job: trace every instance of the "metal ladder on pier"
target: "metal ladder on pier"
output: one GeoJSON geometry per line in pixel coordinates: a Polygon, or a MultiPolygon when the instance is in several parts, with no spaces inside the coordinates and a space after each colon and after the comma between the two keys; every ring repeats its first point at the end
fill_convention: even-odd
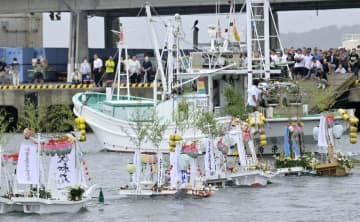
{"type": "MultiPolygon", "coordinates": [[[[253,73],[253,69],[260,69],[260,76],[257,77],[261,78],[270,79],[270,38],[277,38],[280,46],[281,51],[284,52],[282,44],[280,40],[279,34],[272,11],[270,5],[269,0],[246,0],[247,36],[247,43],[248,65],[248,86],[252,86],[253,73]],[[276,35],[270,37],[270,21],[272,22],[276,33],[276,35]]],[[[290,68],[287,66],[288,72],[290,68]]]]}
{"type": "Polygon", "coordinates": [[[112,89],[112,94],[114,94],[116,89],[117,100],[121,99],[120,98],[121,89],[125,89],[126,93],[127,99],[130,100],[130,84],[129,75],[129,71],[125,66],[125,73],[121,73],[121,57],[123,50],[125,55],[124,64],[128,61],[128,51],[126,46],[125,46],[123,37],[124,37],[123,29],[121,21],[120,23],[119,32],[116,32],[119,34],[118,51],[118,60],[116,72],[112,89]]]}

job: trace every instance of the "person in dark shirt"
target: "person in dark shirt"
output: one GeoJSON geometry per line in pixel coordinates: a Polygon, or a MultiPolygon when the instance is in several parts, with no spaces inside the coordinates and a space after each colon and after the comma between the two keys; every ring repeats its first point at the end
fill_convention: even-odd
{"type": "Polygon", "coordinates": [[[143,83],[147,83],[150,79],[150,78],[152,75],[152,65],[151,61],[150,61],[148,56],[145,56],[144,61],[142,64],[143,79],[143,83]]]}
{"type": "Polygon", "coordinates": [[[6,80],[6,66],[7,66],[5,61],[5,57],[3,55],[0,59],[0,80],[1,84],[4,84],[6,80]]]}
{"type": "Polygon", "coordinates": [[[352,51],[349,56],[349,66],[351,69],[351,70],[357,78],[358,80],[359,64],[359,56],[356,52],[356,48],[352,49],[352,51]]]}

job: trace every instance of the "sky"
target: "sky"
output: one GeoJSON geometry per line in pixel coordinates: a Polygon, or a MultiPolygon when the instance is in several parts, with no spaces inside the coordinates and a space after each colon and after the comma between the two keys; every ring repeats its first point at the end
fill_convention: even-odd
{"type": "MultiPolygon", "coordinates": [[[[360,24],[360,9],[343,9],[341,10],[299,11],[279,12],[279,25],[280,33],[299,32],[306,32],[310,30],[332,25],[341,26],[360,24]]],[[[43,39],[44,47],[68,47],[70,36],[69,32],[70,28],[70,15],[62,12],[61,21],[50,21],[48,13],[44,13],[43,18],[43,39]],[[63,30],[60,32],[57,30],[63,30]]],[[[124,26],[125,34],[125,42],[129,48],[152,48],[151,36],[148,27],[146,18],[142,17],[129,18],[128,16],[120,19],[124,26]]],[[[199,43],[207,43],[209,39],[206,31],[209,24],[217,24],[217,16],[201,14],[202,15],[186,15],[182,16],[183,30],[185,34],[185,42],[183,43],[185,48],[190,48],[192,41],[192,32],[191,28],[195,20],[199,19],[199,43]]],[[[104,31],[104,19],[100,17],[92,17],[88,19],[89,48],[104,48],[104,32],[99,32],[99,29],[104,31]]],[[[156,29],[158,34],[159,44],[163,41],[165,30],[162,24],[172,18],[172,16],[165,16],[157,19],[156,29]]],[[[241,36],[245,35],[245,15],[238,15],[235,19],[235,23],[241,36]]],[[[218,17],[223,30],[227,23],[226,15],[222,15],[218,17]]]]}

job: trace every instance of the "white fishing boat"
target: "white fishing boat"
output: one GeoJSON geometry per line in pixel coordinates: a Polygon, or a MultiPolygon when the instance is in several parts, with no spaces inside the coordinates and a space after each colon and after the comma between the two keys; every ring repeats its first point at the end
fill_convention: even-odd
{"type": "Polygon", "coordinates": [[[28,139],[21,144],[15,174],[10,176],[8,172],[6,177],[8,186],[8,191],[1,199],[1,212],[5,213],[13,211],[25,213],[43,214],[64,213],[74,213],[85,207],[91,198],[90,195],[96,185],[89,187],[86,184],[84,161],[81,152],[76,147],[75,138],[68,134],[64,137],[60,138],[40,138],[40,133],[37,138],[28,139]],[[44,168],[44,162],[46,158],[49,162],[49,168],[44,168]],[[47,182],[45,184],[45,174],[48,173],[47,182]]]}

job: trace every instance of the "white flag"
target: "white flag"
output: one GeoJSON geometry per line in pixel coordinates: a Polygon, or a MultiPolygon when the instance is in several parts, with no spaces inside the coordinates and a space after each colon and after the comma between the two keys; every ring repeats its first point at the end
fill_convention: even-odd
{"type": "Polygon", "coordinates": [[[215,167],[215,155],[214,150],[213,143],[211,138],[208,138],[204,141],[206,141],[206,145],[205,160],[204,159],[205,165],[205,173],[207,177],[213,176],[216,170],[215,167]]]}
{"type": "Polygon", "coordinates": [[[75,165],[75,149],[71,149],[73,150],[69,153],[71,154],[60,155],[56,155],[51,158],[50,167],[49,171],[48,184],[53,184],[54,181],[57,189],[62,189],[66,187],[71,186],[79,185],[77,180],[77,175],[75,165]]]}
{"type": "Polygon", "coordinates": [[[37,149],[37,145],[32,143],[22,143],[20,149],[19,153],[19,157],[17,167],[17,178],[18,184],[39,184],[39,171],[38,160],[37,149]]]}
{"type": "Polygon", "coordinates": [[[161,187],[163,183],[164,177],[164,171],[163,166],[164,168],[163,160],[164,162],[163,157],[163,156],[160,152],[160,154],[158,154],[158,161],[157,166],[158,164],[157,179],[158,187],[161,187]]]}
{"type": "Polygon", "coordinates": [[[178,161],[181,149],[181,144],[177,142],[175,152],[170,152],[170,163],[171,167],[170,174],[170,183],[172,188],[176,188],[178,187],[177,185],[179,178],[178,161]]]}
{"type": "Polygon", "coordinates": [[[242,133],[243,132],[239,131],[236,136],[237,136],[237,145],[239,157],[239,161],[241,166],[244,167],[248,164],[246,164],[246,159],[244,145],[243,140],[242,133]]]}

